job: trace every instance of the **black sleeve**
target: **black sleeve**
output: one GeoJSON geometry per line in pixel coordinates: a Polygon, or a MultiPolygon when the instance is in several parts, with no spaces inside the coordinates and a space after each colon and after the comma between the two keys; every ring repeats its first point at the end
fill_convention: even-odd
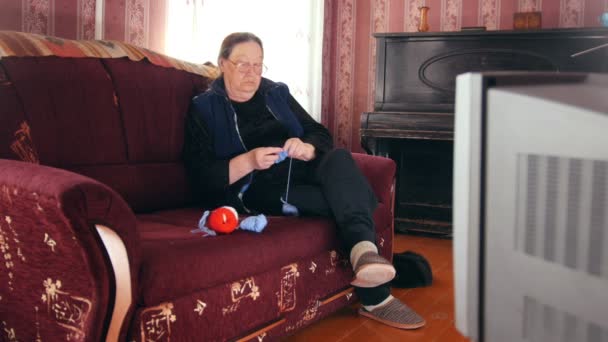
{"type": "Polygon", "coordinates": [[[183,151],[182,156],[189,176],[195,188],[195,192],[199,197],[206,198],[221,196],[224,194],[229,185],[229,160],[216,159],[211,138],[208,133],[207,127],[196,110],[194,106],[191,105],[185,121],[185,131],[183,151]]]}
{"type": "Polygon", "coordinates": [[[298,119],[304,130],[304,134],[301,139],[304,142],[309,143],[315,147],[317,156],[333,149],[333,139],[327,128],[313,119],[299,103],[289,94],[289,106],[298,119]]]}

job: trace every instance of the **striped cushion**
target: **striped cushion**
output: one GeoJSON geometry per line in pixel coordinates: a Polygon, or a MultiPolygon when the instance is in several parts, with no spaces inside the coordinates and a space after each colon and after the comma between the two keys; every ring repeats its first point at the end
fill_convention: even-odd
{"type": "Polygon", "coordinates": [[[164,67],[173,68],[215,79],[219,74],[219,70],[214,66],[203,64],[196,64],[183,61],[123,42],[117,41],[93,40],[72,40],[23,32],[9,31],[0,31],[0,58],[13,56],[26,57],[54,56],[61,57],[83,57],[116,58],[127,57],[135,62],[146,58],[153,64],[164,67]]]}

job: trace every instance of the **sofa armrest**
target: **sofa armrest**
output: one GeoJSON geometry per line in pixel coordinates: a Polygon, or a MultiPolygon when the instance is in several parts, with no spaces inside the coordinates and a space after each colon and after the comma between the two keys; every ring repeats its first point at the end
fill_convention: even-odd
{"type": "MultiPolygon", "coordinates": [[[[3,257],[11,262],[7,264],[9,278],[6,282],[0,275],[0,290],[2,301],[0,316],[7,318],[6,326],[24,334],[37,324],[45,325],[44,330],[56,333],[53,339],[73,338],[87,340],[99,340],[105,337],[111,319],[116,289],[114,285],[115,277],[112,266],[116,262],[103,245],[107,240],[108,229],[103,234],[98,227],[108,227],[123,245],[127,255],[131,289],[131,297],[135,299],[140,258],[140,245],[135,216],[123,199],[110,188],[92,179],[65,170],[12,160],[0,159],[0,241],[4,250],[10,252],[3,257]]],[[[132,311],[133,303],[129,302],[127,310],[132,311]]]]}
{"type": "Polygon", "coordinates": [[[392,205],[396,170],[396,165],[394,161],[389,158],[364,154],[358,153],[352,153],[354,160],[368,180],[376,197],[380,203],[384,203],[388,205],[392,205]]]}

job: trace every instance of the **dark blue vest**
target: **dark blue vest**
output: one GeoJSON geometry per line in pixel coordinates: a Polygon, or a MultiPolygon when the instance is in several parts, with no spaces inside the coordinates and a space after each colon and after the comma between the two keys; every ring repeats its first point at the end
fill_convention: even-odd
{"type": "MultiPolygon", "coordinates": [[[[192,104],[197,113],[206,125],[213,144],[216,157],[220,159],[228,159],[247,151],[240,137],[236,120],[236,113],[225,91],[224,78],[220,77],[212,83],[209,90],[193,99],[192,104]]],[[[272,113],[288,130],[290,137],[301,137],[303,133],[303,128],[289,106],[289,89],[285,84],[273,82],[263,77],[258,91],[265,95],[266,104],[272,113]]]]}

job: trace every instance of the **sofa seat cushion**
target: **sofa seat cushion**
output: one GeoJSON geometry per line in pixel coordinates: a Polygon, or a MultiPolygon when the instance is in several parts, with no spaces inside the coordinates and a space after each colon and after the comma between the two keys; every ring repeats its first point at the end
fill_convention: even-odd
{"type": "Polygon", "coordinates": [[[190,293],[265,272],[271,269],[278,268],[300,259],[317,255],[323,251],[336,250],[338,246],[335,231],[335,225],[328,219],[316,218],[269,217],[269,223],[261,234],[239,230],[231,234],[212,237],[203,237],[201,233],[191,234],[204,210],[192,208],[186,208],[138,215],[138,227],[142,240],[143,251],[140,282],[141,305],[149,306],[190,294],[190,293]]]}

